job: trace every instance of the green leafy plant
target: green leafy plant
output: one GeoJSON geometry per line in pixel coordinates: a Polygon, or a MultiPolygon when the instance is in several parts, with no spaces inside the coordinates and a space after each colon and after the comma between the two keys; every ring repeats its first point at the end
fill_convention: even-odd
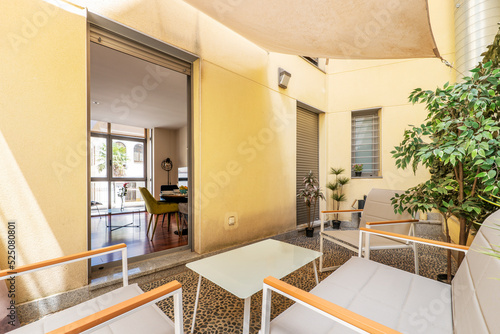
{"type": "Polygon", "coordinates": [[[363,168],[363,164],[354,164],[352,167],[355,172],[362,172],[363,168]]]}
{"type": "MultiPolygon", "coordinates": [[[[434,91],[417,88],[411,93],[409,100],[413,103],[424,103],[428,112],[425,123],[405,131],[403,141],[391,152],[396,161],[396,167],[403,169],[411,167],[415,173],[419,163],[428,169],[431,175],[429,180],[415,187],[408,189],[404,194],[393,199],[393,204],[396,212],[408,211],[413,214],[419,210],[426,211],[435,209],[445,216],[445,223],[452,214],[460,221],[459,234],[459,244],[466,245],[471,226],[483,220],[493,209],[493,205],[481,200],[479,196],[496,195],[500,192],[499,168],[500,164],[500,129],[499,125],[500,91],[500,69],[492,67],[492,62],[479,65],[471,71],[472,75],[464,78],[464,82],[451,85],[447,83],[434,91]]],[[[463,258],[463,254],[459,255],[459,264],[463,258]]]]}
{"type": "MultiPolygon", "coordinates": [[[[331,197],[334,201],[333,210],[340,210],[340,203],[346,201],[347,199],[344,193],[343,194],[343,189],[344,185],[348,184],[350,180],[348,177],[339,176],[346,171],[344,168],[333,168],[333,166],[330,170],[330,174],[335,176],[335,181],[327,183],[327,188],[332,191],[331,197]]],[[[335,220],[338,220],[338,212],[335,215],[335,220]]]]}
{"type": "MultiPolygon", "coordinates": [[[[126,166],[128,159],[126,151],[126,147],[122,145],[118,145],[117,143],[113,143],[112,150],[112,169],[113,177],[118,177],[125,176],[126,166]]],[[[102,172],[106,167],[106,160],[107,156],[106,145],[102,145],[99,150],[99,163],[97,166],[99,172],[102,172]]]]}
{"type": "Polygon", "coordinates": [[[313,217],[311,217],[311,214],[314,216],[318,202],[318,200],[322,199],[324,200],[325,198],[319,186],[319,182],[312,172],[311,170],[307,176],[303,178],[304,189],[299,190],[297,197],[303,198],[306,205],[308,209],[308,216],[307,227],[312,229],[313,223],[313,217]],[[311,206],[313,206],[313,211],[311,212],[311,206]]]}

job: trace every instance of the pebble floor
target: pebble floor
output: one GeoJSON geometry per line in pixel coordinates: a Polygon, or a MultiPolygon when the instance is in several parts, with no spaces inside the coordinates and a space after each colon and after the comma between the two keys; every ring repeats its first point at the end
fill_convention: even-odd
{"type": "MultiPolygon", "coordinates": [[[[238,298],[209,281],[203,278],[196,320],[196,325],[194,333],[242,333],[244,300],[238,298]]],[[[183,294],[183,306],[184,328],[186,333],[190,333],[198,280],[198,275],[187,268],[184,272],[157,281],[142,285],[141,288],[146,291],[174,280],[178,281],[182,284],[183,294]]],[[[440,273],[446,273],[446,251],[430,246],[418,245],[420,275],[433,279],[440,273]]],[[[413,251],[409,249],[402,249],[398,250],[389,250],[371,251],[371,260],[414,273],[414,264],[413,251]]],[[[313,265],[309,264],[282,279],[288,283],[307,291],[311,290],[315,285],[313,265]]],[[[330,242],[325,242],[325,267],[342,264],[357,254],[330,242]]],[[[260,328],[262,291],[251,297],[251,314],[250,333],[257,333],[260,328]]],[[[297,236],[282,241],[299,246],[319,251],[319,238],[316,232],[313,238],[306,238],[303,232],[299,232],[297,236]]],[[[440,240],[440,226],[432,225],[419,225],[416,230],[418,236],[431,239],[440,240]]],[[[288,299],[273,293],[272,302],[272,318],[277,316],[292,304],[288,299]]],[[[157,305],[173,320],[173,302],[171,297],[157,305]]],[[[332,272],[318,273],[320,281],[326,278],[332,272]]],[[[457,270],[453,260],[453,273],[457,270]]]]}

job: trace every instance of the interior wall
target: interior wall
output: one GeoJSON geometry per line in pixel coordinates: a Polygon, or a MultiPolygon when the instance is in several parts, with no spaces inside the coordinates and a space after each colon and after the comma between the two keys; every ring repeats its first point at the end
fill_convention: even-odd
{"type": "MultiPolygon", "coordinates": [[[[0,25],[0,35],[4,37],[2,43],[2,60],[0,64],[0,89],[2,96],[0,118],[0,269],[7,269],[7,221],[15,221],[15,265],[19,266],[84,251],[87,247],[87,131],[86,14],[84,10],[58,1],[56,6],[40,0],[20,0],[15,2],[5,1],[0,3],[2,18],[0,25]]],[[[16,303],[73,289],[87,283],[86,261],[66,266],[60,266],[16,279],[16,303]]]]}
{"type": "Polygon", "coordinates": [[[161,163],[164,159],[169,158],[172,160],[173,168],[170,172],[170,180],[171,184],[177,184],[177,169],[179,161],[178,154],[178,131],[174,129],[154,128],[152,138],[153,151],[152,149],[153,157],[153,195],[158,201],[160,198],[160,193],[161,185],[165,185],[168,184],[168,173],[161,168],[161,163]]]}
{"type": "MultiPolygon", "coordinates": [[[[425,89],[434,89],[448,81],[455,82],[456,72],[447,67],[438,59],[408,59],[404,60],[330,60],[328,68],[328,97],[329,105],[326,117],[327,129],[327,157],[324,168],[328,171],[332,167],[342,167],[346,169],[345,176],[350,176],[351,166],[351,111],[360,109],[381,108],[380,118],[381,178],[363,178],[351,179],[350,183],[344,187],[348,200],[341,205],[341,209],[348,209],[355,199],[361,199],[373,188],[383,188],[404,190],[426,180],[428,176],[428,172],[420,168],[414,176],[413,171],[397,169],[391,151],[402,141],[404,130],[409,128],[410,124],[419,125],[424,122],[427,113],[423,105],[412,105],[408,100],[411,91],[418,87],[425,89]]],[[[454,5],[452,0],[429,2],[431,23],[438,48],[443,57],[452,64],[455,58],[454,43],[454,5]]],[[[332,209],[331,191],[327,190],[328,202],[323,204],[323,208],[332,209]]],[[[350,214],[345,214],[341,219],[350,220],[350,214]]],[[[333,180],[335,176],[327,176],[327,180],[333,180]]]]}
{"type": "Polygon", "coordinates": [[[185,126],[177,130],[177,141],[178,145],[177,150],[177,160],[178,158],[177,168],[180,167],[187,167],[188,165],[188,128],[189,127],[185,126]]]}

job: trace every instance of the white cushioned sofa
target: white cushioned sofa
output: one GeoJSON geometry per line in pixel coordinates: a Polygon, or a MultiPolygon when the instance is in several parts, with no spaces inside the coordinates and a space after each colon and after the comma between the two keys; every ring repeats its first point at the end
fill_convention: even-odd
{"type": "Polygon", "coordinates": [[[334,333],[455,333],[459,334],[484,333],[500,333],[500,260],[482,253],[500,244],[500,210],[487,218],[478,232],[469,250],[466,247],[401,235],[367,229],[362,229],[363,234],[373,234],[404,239],[419,243],[464,251],[466,255],[450,285],[387,266],[362,257],[353,257],[308,293],[271,277],[265,278],[263,296],[262,334],[303,333],[327,334],[334,333]],[[297,302],[270,322],[271,291],[275,291],[297,302]]]}

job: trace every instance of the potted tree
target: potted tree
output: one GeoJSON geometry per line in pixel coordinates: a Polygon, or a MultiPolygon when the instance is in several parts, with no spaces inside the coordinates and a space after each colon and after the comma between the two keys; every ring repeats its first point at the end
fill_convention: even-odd
{"type": "Polygon", "coordinates": [[[324,195],[319,187],[319,183],[317,179],[311,171],[303,179],[304,188],[300,190],[297,196],[303,198],[306,205],[308,209],[308,218],[306,230],[306,237],[313,237],[314,229],[313,225],[314,217],[314,213],[316,212],[316,208],[319,199],[325,199],[324,195]],[[313,209],[311,213],[311,205],[313,209]]]}
{"type": "MultiPolygon", "coordinates": [[[[343,186],[347,184],[351,180],[347,177],[339,176],[346,170],[343,168],[334,168],[332,167],[330,171],[330,175],[335,175],[335,181],[327,183],[327,188],[331,190],[332,192],[331,198],[334,200],[333,206],[333,210],[340,210],[340,203],[348,200],[343,192],[343,186]]],[[[331,221],[331,226],[335,229],[339,229],[341,222],[338,218],[338,213],[335,214],[335,219],[331,221]]]]}
{"type": "MultiPolygon", "coordinates": [[[[420,209],[435,209],[444,214],[445,223],[451,214],[459,219],[459,245],[466,245],[471,227],[480,221],[493,210],[493,205],[481,199],[500,192],[500,176],[498,172],[500,165],[500,69],[492,67],[492,62],[478,65],[472,72],[472,76],[464,78],[464,82],[453,85],[446,84],[435,91],[424,91],[418,87],[412,92],[409,99],[414,103],[425,103],[428,114],[425,123],[405,131],[403,141],[391,152],[396,160],[396,166],[403,169],[411,166],[414,172],[419,164],[427,168],[431,175],[431,179],[406,191],[404,195],[394,199],[395,210],[414,213],[420,209]]],[[[458,259],[459,265],[464,256],[461,252],[458,259]]]]}
{"type": "Polygon", "coordinates": [[[363,164],[354,164],[352,167],[355,173],[355,176],[358,177],[362,176],[363,164]]]}

